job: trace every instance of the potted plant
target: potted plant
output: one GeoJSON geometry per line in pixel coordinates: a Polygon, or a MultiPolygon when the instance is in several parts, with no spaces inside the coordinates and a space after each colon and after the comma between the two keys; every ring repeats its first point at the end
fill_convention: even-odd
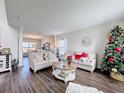
{"type": "Polygon", "coordinates": [[[12,71],[16,71],[18,68],[19,61],[17,59],[13,59],[12,61],[11,59],[11,63],[12,71]]]}

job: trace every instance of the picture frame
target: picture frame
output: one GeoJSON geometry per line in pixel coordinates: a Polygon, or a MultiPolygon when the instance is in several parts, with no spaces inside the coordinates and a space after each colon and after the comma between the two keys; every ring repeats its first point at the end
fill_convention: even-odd
{"type": "Polygon", "coordinates": [[[90,37],[86,36],[84,38],[83,36],[81,43],[82,41],[82,46],[85,47],[89,47],[92,43],[92,39],[90,37]]]}
{"type": "Polygon", "coordinates": [[[2,54],[10,54],[10,48],[3,48],[2,50],[2,54]]]}
{"type": "Polygon", "coordinates": [[[50,44],[51,43],[47,42],[44,44],[43,45],[42,49],[45,50],[50,51],[50,44]]]}

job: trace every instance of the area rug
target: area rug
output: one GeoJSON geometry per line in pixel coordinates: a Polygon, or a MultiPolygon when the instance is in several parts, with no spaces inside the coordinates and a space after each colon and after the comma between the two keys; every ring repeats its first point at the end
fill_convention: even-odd
{"type": "Polygon", "coordinates": [[[67,88],[65,93],[104,93],[101,91],[97,90],[97,89],[92,87],[82,86],[82,85],[70,82],[67,88]]]}

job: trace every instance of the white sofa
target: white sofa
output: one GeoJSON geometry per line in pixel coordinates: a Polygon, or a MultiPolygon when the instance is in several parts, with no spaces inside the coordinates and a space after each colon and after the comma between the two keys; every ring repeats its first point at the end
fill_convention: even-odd
{"type": "Polygon", "coordinates": [[[88,55],[89,55],[87,59],[84,59],[87,61],[83,62],[79,61],[81,60],[77,60],[76,59],[77,63],[78,68],[79,68],[90,71],[92,73],[93,73],[96,67],[96,55],[92,53],[88,53],[88,55]]]}
{"type": "Polygon", "coordinates": [[[29,55],[29,65],[31,69],[35,72],[37,72],[37,71],[42,69],[45,68],[52,66],[53,63],[58,61],[58,58],[57,60],[56,55],[51,52],[41,51],[37,52],[30,52],[29,55]],[[45,54],[47,56],[45,61],[43,58],[43,54],[45,54]]]}
{"type": "MultiPolygon", "coordinates": [[[[76,60],[74,56],[76,54],[80,54],[84,52],[75,52],[75,54],[71,54],[71,53],[66,54],[66,59],[68,55],[72,55],[73,57],[73,62],[76,63],[78,68],[86,70],[91,72],[92,73],[93,73],[96,67],[96,54],[95,53],[85,52],[88,53],[88,57],[86,58],[82,58],[83,62],[80,60],[76,60]]],[[[65,60],[65,57],[64,58],[65,60]]]]}
{"type": "Polygon", "coordinates": [[[80,85],[75,83],[70,82],[67,88],[65,93],[102,93],[104,92],[100,91],[93,87],[89,87],[80,85]]]}

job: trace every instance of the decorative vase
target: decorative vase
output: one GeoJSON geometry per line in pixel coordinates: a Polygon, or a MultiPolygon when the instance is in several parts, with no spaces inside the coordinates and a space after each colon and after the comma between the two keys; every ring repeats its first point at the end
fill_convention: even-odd
{"type": "Polygon", "coordinates": [[[111,72],[110,76],[114,79],[118,80],[119,81],[124,81],[124,75],[113,73],[115,72],[111,72]]]}
{"type": "Polygon", "coordinates": [[[69,60],[68,65],[71,65],[71,62],[69,60]]]}

